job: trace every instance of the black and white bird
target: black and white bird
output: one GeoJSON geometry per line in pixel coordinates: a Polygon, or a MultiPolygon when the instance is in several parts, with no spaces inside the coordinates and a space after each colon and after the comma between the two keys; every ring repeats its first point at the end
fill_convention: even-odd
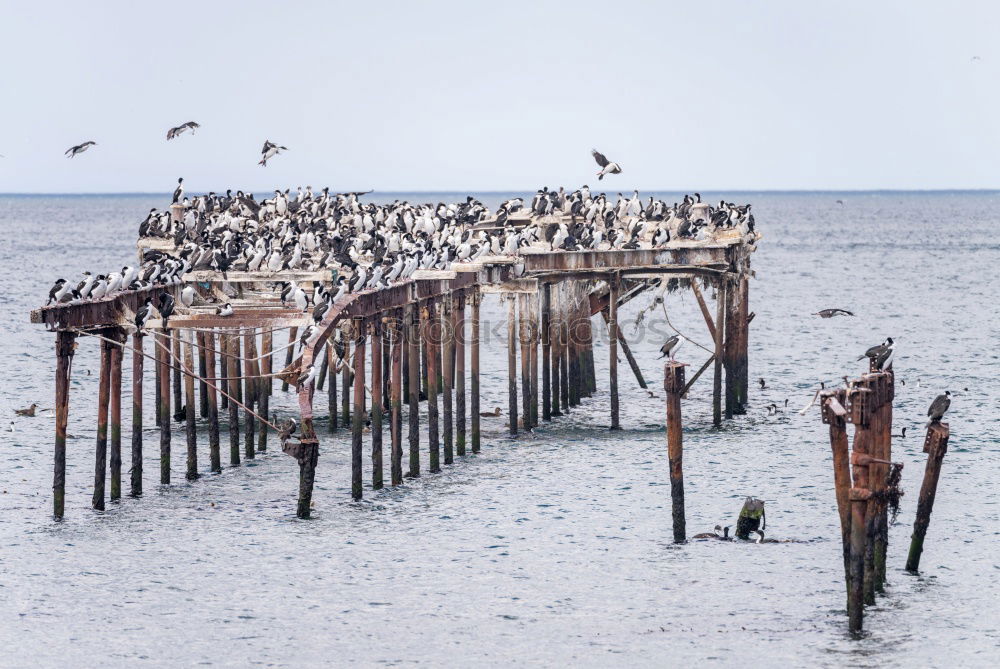
{"type": "Polygon", "coordinates": [[[299,377],[297,381],[297,387],[300,388],[307,386],[315,379],[317,373],[315,365],[310,365],[299,377]]]}
{"type": "Polygon", "coordinates": [[[135,323],[137,330],[141,332],[152,315],[153,311],[152,303],[152,299],[147,297],[144,302],[144,303],[135,314],[135,323]]]}
{"type": "Polygon", "coordinates": [[[261,152],[262,158],[258,164],[262,166],[266,166],[269,159],[279,154],[279,152],[287,150],[287,147],[277,145],[266,139],[261,152]]]}
{"type": "Polygon", "coordinates": [[[193,304],[196,292],[193,286],[189,284],[190,285],[185,285],[181,292],[181,302],[185,308],[190,308],[193,304]]]}
{"type": "Polygon", "coordinates": [[[939,423],[950,407],[951,402],[950,397],[950,391],[945,391],[945,393],[937,396],[931,404],[928,410],[927,414],[930,420],[926,426],[939,423]]]}
{"type": "Polygon", "coordinates": [[[329,308],[329,303],[324,299],[317,301],[313,311],[313,319],[315,323],[321,322],[326,313],[329,308]]]}
{"type": "Polygon", "coordinates": [[[592,149],[591,153],[597,163],[602,169],[597,174],[599,180],[602,180],[605,175],[610,174],[618,174],[622,172],[621,167],[615,162],[610,161],[601,153],[595,149],[592,149]]]}
{"type": "Polygon", "coordinates": [[[862,360],[866,357],[873,360],[875,369],[880,371],[885,370],[891,367],[894,353],[894,343],[892,338],[888,337],[883,343],[869,348],[858,360],[862,360]]]}
{"type": "Polygon", "coordinates": [[[661,355],[659,359],[669,356],[670,360],[674,360],[677,352],[685,340],[683,336],[679,334],[675,334],[668,339],[660,348],[661,355]]]}
{"type": "Polygon", "coordinates": [[[216,308],[215,312],[217,316],[222,317],[229,317],[233,315],[233,309],[230,303],[227,302],[220,306],[216,308]]]}
{"type": "Polygon", "coordinates": [[[823,318],[829,318],[840,315],[849,316],[854,316],[853,312],[844,309],[836,308],[831,308],[827,309],[824,309],[818,312],[816,312],[812,315],[817,315],[823,318]]]}
{"type": "Polygon", "coordinates": [[[303,330],[299,340],[300,349],[305,347],[316,331],[316,325],[311,324],[303,330]]]}
{"type": "Polygon", "coordinates": [[[173,296],[165,292],[159,296],[158,312],[159,310],[162,320],[162,326],[165,330],[168,326],[168,321],[174,310],[175,302],[173,296]]]}
{"type": "Polygon", "coordinates": [[[58,302],[62,296],[69,290],[66,279],[57,279],[50,291],[46,305],[50,304],[55,301],[58,302]]]}
{"type": "Polygon", "coordinates": [[[84,152],[91,146],[97,145],[95,141],[87,141],[83,143],[72,147],[65,152],[65,154],[68,158],[72,158],[79,154],[84,152]]]}
{"type": "Polygon", "coordinates": [[[179,126],[170,128],[167,133],[166,138],[168,141],[173,139],[188,131],[194,134],[194,130],[200,127],[200,124],[193,121],[189,121],[179,126]]]}
{"type": "Polygon", "coordinates": [[[183,183],[183,178],[178,178],[178,184],[173,193],[173,198],[172,203],[175,204],[179,203],[183,198],[184,194],[183,183]]]}

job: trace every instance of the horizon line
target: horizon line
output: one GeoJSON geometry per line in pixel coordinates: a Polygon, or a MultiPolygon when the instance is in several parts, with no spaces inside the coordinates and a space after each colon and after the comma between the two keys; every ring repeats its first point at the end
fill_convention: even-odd
{"type": "MultiPolygon", "coordinates": [[[[984,188],[940,187],[942,188],[876,188],[842,189],[780,188],[757,189],[749,188],[727,188],[699,189],[705,192],[779,194],[807,194],[812,193],[849,194],[898,193],[983,193],[1000,192],[1000,187],[984,188]]],[[[173,191],[34,191],[0,192],[0,197],[29,196],[170,196],[173,191]]],[[[400,189],[372,190],[368,195],[383,193],[392,194],[453,194],[463,192],[485,194],[530,193],[540,190],[536,188],[524,189],[512,188],[510,189],[400,189]]],[[[678,188],[633,188],[624,189],[652,192],[692,193],[696,190],[678,188]]],[[[272,193],[275,188],[261,189],[231,189],[254,193],[272,193]]],[[[595,188],[591,186],[591,192],[609,192],[595,188]]],[[[215,194],[224,194],[225,190],[215,190],[215,194]]]]}

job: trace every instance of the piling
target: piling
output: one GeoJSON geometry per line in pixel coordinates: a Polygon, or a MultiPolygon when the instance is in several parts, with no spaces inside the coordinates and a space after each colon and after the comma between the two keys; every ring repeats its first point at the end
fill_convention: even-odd
{"type": "MultiPolygon", "coordinates": [[[[95,510],[105,510],[105,482],[107,459],[108,414],[110,394],[111,342],[103,339],[100,344],[100,362],[98,404],[97,411],[97,430],[95,454],[95,475],[92,505],[95,510]]],[[[103,331],[104,336],[110,333],[103,331]]]]}
{"type": "Polygon", "coordinates": [[[196,332],[195,336],[198,353],[198,371],[199,379],[198,383],[199,395],[199,413],[201,418],[206,419],[209,413],[207,391],[208,387],[205,379],[209,377],[206,358],[204,341],[205,335],[203,332],[196,332]]]}
{"type": "Polygon", "coordinates": [[[507,334],[508,340],[508,406],[509,432],[511,436],[516,436],[518,431],[517,387],[517,354],[516,349],[517,329],[516,306],[514,296],[508,294],[503,297],[507,300],[508,308],[507,334]]]}
{"type": "Polygon", "coordinates": [[[715,323],[714,362],[713,391],[713,423],[714,427],[720,427],[722,422],[722,410],[721,397],[722,391],[723,351],[726,293],[724,280],[720,278],[717,282],[717,311],[715,323]]]}
{"type": "Polygon", "coordinates": [[[127,338],[123,330],[116,328],[110,336],[116,343],[110,348],[110,404],[109,408],[110,458],[110,499],[113,501],[121,499],[121,475],[122,463],[121,440],[121,404],[122,362],[124,347],[127,338]]]}
{"type": "Polygon", "coordinates": [[[728,282],[725,324],[725,340],[724,363],[726,383],[725,412],[728,419],[735,414],[745,414],[748,398],[748,328],[749,324],[748,313],[748,279],[743,276],[728,282]]]}
{"type": "Polygon", "coordinates": [[[156,336],[159,340],[157,347],[157,354],[159,362],[159,386],[160,390],[158,414],[160,419],[160,484],[170,484],[171,430],[170,392],[170,372],[169,368],[170,358],[170,332],[164,329],[156,336]]]}
{"type": "Polygon", "coordinates": [[[609,346],[609,382],[611,421],[610,430],[621,430],[618,383],[618,323],[617,308],[620,289],[620,279],[616,276],[612,276],[608,282],[609,288],[608,325],[609,334],[608,338],[609,346]]]}
{"type": "MultiPolygon", "coordinates": [[[[879,493],[876,522],[876,532],[874,549],[875,589],[880,592],[884,590],[886,578],[886,557],[888,549],[888,503],[886,497],[890,464],[879,464],[878,470],[877,489],[879,493]]],[[[891,369],[883,373],[882,383],[881,404],[877,411],[879,417],[878,432],[875,436],[878,447],[876,453],[877,457],[886,462],[891,462],[892,458],[891,442],[894,390],[894,374],[891,369]]]]}
{"type": "Polygon", "coordinates": [[[522,405],[521,422],[525,431],[531,431],[531,360],[530,347],[531,343],[530,330],[530,322],[528,296],[524,294],[518,294],[519,317],[518,330],[521,358],[521,391],[522,405]]]}
{"type": "Polygon", "coordinates": [[[541,288],[540,309],[541,313],[542,379],[542,421],[550,421],[552,417],[552,374],[551,315],[550,311],[551,303],[551,283],[542,283],[541,288]]]}
{"type": "Polygon", "coordinates": [[[329,356],[325,354],[324,350],[322,347],[317,354],[321,361],[319,372],[316,378],[316,389],[322,392],[325,382],[329,365],[329,356]]]}
{"type": "Polygon", "coordinates": [[[924,444],[924,452],[929,453],[918,500],[917,511],[906,564],[906,571],[918,572],[925,537],[928,528],[943,460],[947,450],[950,433],[949,423],[933,423],[928,426],[924,444]]]}
{"type": "Polygon", "coordinates": [[[172,347],[172,356],[168,355],[168,360],[172,361],[171,365],[173,380],[173,403],[174,411],[180,411],[183,406],[182,401],[182,378],[180,364],[182,358],[180,342],[180,331],[175,329],[167,331],[172,347]]]}
{"type": "MultiPolygon", "coordinates": [[[[210,459],[210,470],[216,473],[221,472],[220,438],[218,416],[218,402],[215,388],[211,386],[207,387],[209,445],[210,459]]],[[[203,340],[205,351],[206,368],[212,370],[216,367],[215,353],[216,347],[214,332],[205,332],[203,340]]],[[[217,381],[212,384],[225,389],[224,381],[217,381]]]]}
{"type": "Polygon", "coordinates": [[[446,296],[442,301],[438,332],[440,333],[441,348],[440,359],[442,364],[441,375],[443,383],[441,396],[442,404],[442,429],[444,464],[453,464],[454,454],[454,422],[453,399],[454,369],[454,318],[452,300],[446,296]]]}
{"type": "Polygon", "coordinates": [[[426,379],[429,461],[429,472],[435,473],[440,471],[440,440],[439,433],[438,380],[438,344],[440,337],[436,312],[438,306],[433,300],[428,300],[422,312],[422,336],[424,343],[424,358],[426,362],[426,379]]]}
{"type": "MultiPolygon", "coordinates": [[[[315,478],[315,470],[318,462],[319,444],[314,427],[312,405],[315,383],[298,385],[296,394],[302,423],[299,444],[285,443],[282,450],[296,457],[300,470],[299,490],[296,514],[299,519],[308,519],[311,515],[311,501],[315,478]]],[[[303,346],[301,359],[302,369],[307,369],[314,364],[314,350],[308,346],[303,346]]]]}
{"type": "Polygon", "coordinates": [[[664,367],[664,388],[666,396],[666,411],[668,454],[670,475],[673,529],[674,543],[686,542],[686,527],[684,503],[683,458],[681,399],[685,385],[685,364],[670,360],[664,367]]]}
{"type": "Polygon", "coordinates": [[[256,449],[255,428],[256,421],[253,410],[255,405],[256,395],[256,379],[252,360],[255,356],[255,331],[252,327],[243,331],[243,343],[244,393],[243,402],[246,407],[244,411],[245,419],[245,434],[244,449],[245,459],[250,460],[255,458],[256,449]]]}
{"type": "Polygon", "coordinates": [[[61,519],[64,515],[66,455],[66,438],[68,422],[68,408],[71,362],[75,347],[75,334],[65,331],[59,331],[56,336],[55,425],[53,492],[53,514],[56,519],[61,519]]]}
{"type": "MultiPolygon", "coordinates": [[[[224,360],[227,394],[232,397],[236,397],[240,389],[238,356],[239,344],[236,334],[223,334],[222,338],[224,343],[222,350],[224,360]]],[[[230,450],[230,464],[234,466],[241,463],[239,433],[239,408],[235,402],[228,401],[230,450]]]]}
{"type": "Polygon", "coordinates": [[[404,341],[407,348],[408,362],[408,432],[409,454],[409,476],[415,478],[420,476],[419,426],[420,368],[419,337],[417,328],[419,324],[419,313],[413,304],[406,306],[404,341]]]}
{"type": "Polygon", "coordinates": [[[457,298],[453,312],[454,320],[455,352],[454,374],[455,382],[455,444],[456,454],[460,456],[466,455],[467,435],[465,361],[465,296],[463,292],[457,298]]]}
{"type": "Polygon", "coordinates": [[[337,380],[336,376],[340,365],[342,364],[340,354],[342,347],[331,338],[327,340],[326,355],[329,361],[328,368],[332,379],[328,385],[328,432],[333,433],[337,432],[339,419],[337,404],[337,380]]]}
{"type": "Polygon", "coordinates": [[[381,318],[376,317],[369,332],[371,336],[371,387],[372,405],[370,414],[371,418],[371,449],[372,471],[372,487],[376,490],[383,488],[383,391],[383,324],[381,318]]]}
{"type": "Polygon", "coordinates": [[[569,368],[570,352],[569,327],[566,319],[565,312],[562,312],[559,325],[560,341],[559,379],[560,391],[560,401],[562,405],[562,410],[559,415],[563,413],[568,413],[570,409],[570,391],[569,368]]]}
{"type": "Polygon", "coordinates": [[[470,354],[470,402],[471,424],[471,449],[474,454],[480,452],[481,444],[480,424],[481,420],[480,412],[480,313],[481,294],[477,288],[472,297],[472,305],[470,333],[470,343],[471,347],[470,354]]]}
{"type": "Polygon", "coordinates": [[[350,337],[347,330],[342,330],[341,334],[342,338],[342,346],[341,357],[345,364],[342,367],[342,384],[341,391],[342,395],[341,412],[341,421],[345,428],[352,425],[350,411],[351,395],[353,383],[352,372],[352,367],[350,363],[351,348],[350,337]]]}
{"type": "MultiPolygon", "coordinates": [[[[257,393],[258,413],[262,418],[267,419],[269,415],[269,399],[271,388],[272,358],[272,330],[268,328],[263,331],[261,338],[261,358],[258,371],[263,376],[257,379],[257,393]]],[[[258,452],[265,452],[267,448],[268,425],[261,421],[258,427],[258,452]]]]}
{"type": "MultiPolygon", "coordinates": [[[[288,346],[286,350],[285,361],[285,368],[289,367],[294,359],[295,346],[294,345],[297,339],[298,333],[298,328],[293,326],[289,331],[288,346]]],[[[282,380],[282,392],[288,392],[289,384],[287,380],[282,380]]]]}
{"type": "Polygon", "coordinates": [[[352,475],[351,479],[352,497],[355,501],[362,499],[363,492],[362,473],[362,448],[364,421],[365,378],[365,360],[366,336],[363,321],[357,321],[354,325],[353,332],[356,336],[354,349],[353,390],[352,435],[351,462],[352,475]]]}
{"type": "MultiPolygon", "coordinates": [[[[184,368],[188,373],[184,375],[185,407],[185,420],[187,453],[186,466],[186,480],[194,480],[198,478],[197,463],[197,448],[195,419],[196,415],[195,406],[194,364],[193,345],[191,338],[191,333],[185,333],[182,343],[184,368]]],[[[178,367],[181,361],[177,361],[178,367]]]]}
{"type": "MultiPolygon", "coordinates": [[[[865,423],[866,418],[855,420],[855,432],[852,457],[853,473],[853,486],[848,494],[851,504],[851,552],[850,559],[851,573],[848,597],[849,630],[853,633],[860,633],[863,627],[863,616],[865,581],[865,555],[867,542],[866,521],[868,501],[870,497],[868,463],[867,459],[856,457],[860,455],[868,455],[870,438],[868,427],[865,423]]],[[[849,394],[849,402],[861,408],[854,413],[864,416],[870,415],[869,389],[865,387],[854,387],[849,394]]]]}
{"type": "Polygon", "coordinates": [[[159,347],[160,337],[154,334],[153,338],[154,372],[154,411],[155,425],[159,428],[161,424],[160,418],[161,418],[160,408],[161,402],[161,386],[160,377],[162,369],[160,363],[160,354],[159,347]]]}
{"type": "Polygon", "coordinates": [[[391,485],[396,486],[401,485],[403,481],[402,470],[402,354],[405,347],[403,336],[401,310],[397,310],[391,323],[391,362],[390,385],[390,403],[391,411],[390,434],[391,443],[390,462],[390,471],[391,485]]]}
{"type": "Polygon", "coordinates": [[[540,341],[539,314],[539,299],[537,292],[528,295],[529,335],[530,367],[530,395],[531,423],[532,427],[537,427],[539,423],[539,415],[538,406],[539,402],[538,389],[538,349],[540,341]]]}
{"type": "Polygon", "coordinates": [[[132,402],[133,406],[132,419],[131,462],[131,474],[130,478],[131,488],[130,496],[137,497],[142,495],[142,470],[143,448],[142,423],[143,419],[143,377],[144,357],[143,334],[138,330],[133,336],[132,377],[132,402]]]}
{"type": "Polygon", "coordinates": [[[845,389],[827,391],[821,404],[824,422],[828,423],[833,464],[835,493],[841,530],[843,559],[845,572],[845,583],[850,591],[850,534],[851,512],[850,497],[851,479],[849,449],[845,406],[847,402],[845,389]]]}

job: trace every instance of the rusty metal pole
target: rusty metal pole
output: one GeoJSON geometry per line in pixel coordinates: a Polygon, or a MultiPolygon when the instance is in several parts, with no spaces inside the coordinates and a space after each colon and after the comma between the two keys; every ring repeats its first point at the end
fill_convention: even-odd
{"type": "Polygon", "coordinates": [[[681,399],[685,384],[685,365],[672,360],[664,366],[664,388],[666,395],[666,410],[668,455],[671,489],[673,531],[674,543],[686,542],[686,525],[684,501],[681,399]]]}
{"type": "MultiPolygon", "coordinates": [[[[297,397],[302,424],[299,444],[293,446],[290,441],[283,445],[283,451],[295,456],[300,467],[299,491],[296,514],[299,519],[307,519],[311,517],[312,496],[315,479],[315,471],[318,460],[319,443],[314,427],[312,404],[315,386],[311,383],[297,387],[297,397]]],[[[307,369],[314,364],[314,352],[311,347],[303,347],[301,358],[302,369],[307,369]]]]}
{"type": "Polygon", "coordinates": [[[205,378],[209,377],[204,343],[205,335],[203,332],[196,332],[195,336],[198,353],[198,368],[199,380],[198,384],[199,394],[199,411],[201,418],[208,418],[209,413],[207,392],[208,388],[205,378]]]}
{"type": "Polygon", "coordinates": [[[174,411],[179,411],[183,408],[182,399],[182,378],[180,366],[182,358],[180,342],[180,331],[175,329],[168,331],[168,336],[170,337],[172,349],[172,356],[168,356],[168,360],[172,360],[173,392],[173,403],[174,411]]]}
{"type": "Polygon", "coordinates": [[[723,348],[726,295],[726,284],[724,279],[720,278],[717,282],[717,313],[715,322],[716,334],[714,352],[715,357],[714,366],[713,391],[713,425],[720,428],[722,421],[722,406],[721,401],[723,365],[723,348]]]}
{"type": "Polygon", "coordinates": [[[542,283],[541,306],[542,385],[542,421],[551,421],[552,415],[552,376],[551,372],[552,358],[551,329],[551,283],[542,283]]]}
{"type": "Polygon", "coordinates": [[[383,488],[383,394],[382,390],[383,380],[383,326],[381,314],[376,314],[370,333],[371,337],[371,391],[372,405],[370,414],[371,418],[372,487],[376,490],[383,488]]]}
{"type": "Polygon", "coordinates": [[[350,408],[353,379],[352,367],[350,363],[351,347],[350,337],[346,333],[342,332],[342,359],[344,360],[341,391],[342,395],[341,417],[341,421],[345,428],[352,425],[350,408]]]}
{"type": "MultiPolygon", "coordinates": [[[[286,349],[285,360],[285,368],[287,368],[293,363],[295,348],[293,345],[297,340],[298,328],[294,326],[290,328],[288,342],[289,345],[286,349]]],[[[287,392],[289,387],[288,380],[282,380],[282,392],[287,392]]]]}
{"type": "Polygon", "coordinates": [[[406,307],[404,338],[404,343],[407,347],[408,362],[408,434],[409,456],[409,477],[415,478],[420,476],[419,432],[419,401],[421,380],[420,367],[419,306],[411,304],[406,307]]]}
{"type": "Polygon", "coordinates": [[[829,430],[833,464],[835,493],[840,521],[842,541],[842,550],[845,573],[845,585],[850,593],[850,536],[851,514],[850,496],[851,480],[849,448],[845,407],[847,403],[845,388],[824,393],[821,405],[823,420],[829,424],[829,430]]]}
{"type": "MultiPolygon", "coordinates": [[[[885,464],[880,464],[879,471],[878,489],[881,493],[878,506],[878,513],[876,519],[876,534],[874,551],[875,569],[875,587],[877,591],[884,591],[886,579],[886,559],[888,547],[888,505],[885,495],[890,466],[885,464]]],[[[883,389],[884,399],[880,412],[879,431],[876,437],[879,444],[878,457],[888,462],[892,460],[891,439],[894,393],[894,375],[891,368],[884,373],[883,389]]]]}
{"type": "Polygon", "coordinates": [[[121,499],[121,475],[122,463],[121,440],[121,404],[122,362],[124,347],[127,337],[123,330],[117,329],[112,336],[116,343],[110,348],[110,415],[109,422],[110,444],[110,499],[113,501],[121,499]]]}
{"type": "Polygon", "coordinates": [[[467,435],[465,361],[465,296],[462,292],[458,297],[454,311],[455,353],[455,366],[454,370],[455,384],[455,420],[456,424],[455,439],[456,454],[460,456],[466,455],[467,435]]]}
{"type": "Polygon", "coordinates": [[[480,420],[480,314],[481,294],[477,288],[472,297],[472,304],[470,340],[471,349],[470,354],[470,403],[471,425],[471,449],[474,454],[480,452],[481,444],[480,420]]]}
{"type": "Polygon", "coordinates": [[[255,458],[256,446],[255,426],[256,421],[253,410],[255,405],[257,380],[255,376],[252,360],[255,356],[255,331],[252,327],[243,331],[243,347],[244,389],[245,419],[245,434],[244,449],[245,459],[250,460],[255,458]]]}
{"type": "Polygon", "coordinates": [[[550,361],[551,368],[550,373],[551,390],[550,395],[550,417],[560,417],[562,413],[560,408],[561,392],[560,368],[563,357],[562,348],[562,337],[560,324],[559,299],[559,285],[546,284],[549,288],[549,323],[550,361]],[[556,291],[553,296],[553,287],[556,291]]]}
{"type": "MultiPolygon", "coordinates": [[[[97,416],[97,432],[95,452],[95,474],[92,507],[97,510],[105,510],[105,504],[104,496],[107,461],[108,415],[110,388],[111,342],[102,340],[100,344],[100,368],[97,416]]],[[[102,332],[106,337],[107,331],[102,332]]]]}
{"type": "MultiPolygon", "coordinates": [[[[271,393],[272,354],[272,331],[270,327],[263,331],[261,338],[261,349],[262,357],[259,366],[255,364],[255,370],[264,376],[258,377],[256,387],[258,407],[258,413],[262,418],[267,419],[269,412],[269,397],[271,393]]],[[[258,452],[265,452],[267,448],[268,425],[261,421],[258,427],[258,443],[257,448],[258,452]]]]}
{"type": "Polygon", "coordinates": [[[530,373],[531,369],[530,358],[530,320],[527,294],[517,294],[519,316],[518,331],[521,359],[521,393],[522,405],[521,422],[525,431],[531,431],[531,390],[530,373]]]}
{"type": "Polygon", "coordinates": [[[532,427],[537,427],[539,423],[538,399],[538,350],[540,337],[539,318],[539,298],[537,292],[528,295],[529,319],[530,328],[529,333],[530,367],[531,423],[532,427]]]}
{"type": "MultiPolygon", "coordinates": [[[[236,399],[240,389],[238,352],[239,348],[238,336],[231,334],[222,334],[223,343],[222,350],[225,370],[227,394],[236,399]]],[[[230,401],[228,405],[229,419],[230,461],[231,465],[239,465],[241,461],[240,451],[239,428],[239,409],[236,402],[230,401]]]]}
{"type": "Polygon", "coordinates": [[[609,382],[611,413],[611,430],[621,430],[618,382],[618,339],[616,335],[618,324],[617,308],[620,288],[618,275],[612,275],[608,281],[609,288],[608,327],[609,359],[609,382]]]}
{"type": "Polygon", "coordinates": [[[429,462],[429,472],[435,473],[440,471],[440,440],[439,436],[438,377],[437,365],[439,348],[440,332],[438,328],[437,305],[434,300],[428,300],[424,309],[422,326],[424,343],[424,357],[427,366],[426,385],[428,428],[429,462]]]}
{"type": "Polygon", "coordinates": [[[184,368],[189,373],[184,375],[186,438],[187,453],[186,468],[186,480],[194,480],[198,478],[197,463],[197,442],[195,420],[196,415],[195,406],[194,361],[192,337],[192,333],[188,332],[180,335],[185,341],[182,341],[184,368]]]}
{"type": "MultiPolygon", "coordinates": [[[[208,425],[210,460],[210,470],[217,473],[221,471],[220,437],[218,417],[218,401],[215,388],[210,385],[207,389],[208,411],[208,425]]],[[[206,368],[210,370],[216,370],[215,348],[216,346],[214,333],[210,331],[204,333],[204,337],[206,368]]],[[[216,381],[212,384],[217,387],[225,388],[225,382],[216,381]]]]}
{"type": "Polygon", "coordinates": [[[130,482],[131,486],[131,496],[137,497],[142,495],[142,459],[143,445],[142,432],[143,410],[143,364],[144,360],[143,339],[142,331],[137,331],[133,336],[132,377],[132,407],[131,470],[130,482]]]}
{"type": "Polygon", "coordinates": [[[327,342],[325,349],[328,362],[328,372],[330,376],[330,381],[328,385],[328,432],[335,433],[338,427],[337,388],[338,352],[339,347],[330,337],[327,342]]]}
{"type": "Polygon", "coordinates": [[[853,486],[848,494],[851,504],[851,554],[850,558],[851,574],[848,600],[849,630],[853,633],[860,633],[863,627],[865,576],[866,578],[865,557],[867,540],[866,523],[868,500],[870,498],[868,460],[857,456],[867,456],[869,451],[870,435],[868,427],[871,405],[868,388],[855,386],[850,393],[849,400],[852,406],[852,418],[855,425],[855,433],[852,458],[853,472],[853,486]]]}
{"type": "MultiPolygon", "coordinates": [[[[560,379],[560,399],[562,406],[562,413],[569,413],[571,404],[570,397],[570,347],[571,349],[568,315],[564,310],[561,314],[559,327],[560,345],[559,344],[560,352],[559,371],[560,379]]],[[[565,301],[563,305],[565,308],[565,301]]]]}
{"type": "Polygon", "coordinates": [[[403,477],[402,472],[402,352],[404,348],[403,325],[401,310],[397,310],[394,316],[390,330],[391,334],[391,364],[390,387],[391,421],[390,427],[391,433],[390,472],[391,482],[393,486],[401,485],[403,477]]]}
{"type": "Polygon", "coordinates": [[[325,354],[325,347],[316,353],[321,360],[319,372],[316,378],[316,389],[322,392],[326,380],[329,364],[329,356],[325,354]]]}
{"type": "Polygon", "coordinates": [[[159,376],[160,400],[158,412],[160,419],[160,484],[170,484],[171,434],[170,386],[170,335],[169,331],[164,329],[156,335],[159,340],[157,350],[160,372],[159,376]]]}
{"type": "Polygon", "coordinates": [[[61,519],[64,515],[65,487],[66,448],[69,402],[70,374],[72,357],[74,353],[76,334],[64,331],[58,331],[56,337],[55,430],[53,489],[53,514],[56,519],[61,519]]]}
{"type": "Polygon", "coordinates": [[[514,296],[506,293],[503,298],[507,300],[508,306],[507,336],[508,340],[508,405],[509,431],[511,436],[516,436],[518,431],[517,382],[517,353],[516,349],[517,331],[516,304],[514,296]]]}
{"type": "Polygon", "coordinates": [[[924,542],[932,511],[943,460],[947,450],[951,427],[946,423],[937,423],[929,425],[924,444],[924,452],[928,453],[928,458],[918,500],[917,512],[906,564],[906,571],[918,572],[924,542]]]}
{"type": "Polygon", "coordinates": [[[354,323],[354,330],[355,340],[353,366],[353,398],[354,408],[352,414],[352,447],[351,451],[352,491],[352,498],[356,501],[362,499],[363,493],[362,468],[362,450],[364,419],[365,385],[365,363],[366,333],[363,321],[359,320],[354,323]]]}
{"type": "Polygon", "coordinates": [[[453,400],[454,366],[454,320],[452,300],[451,294],[443,298],[441,306],[441,316],[438,320],[439,326],[436,331],[440,334],[440,358],[442,365],[441,375],[443,381],[442,388],[442,428],[444,464],[453,464],[454,456],[454,421],[453,400]]]}

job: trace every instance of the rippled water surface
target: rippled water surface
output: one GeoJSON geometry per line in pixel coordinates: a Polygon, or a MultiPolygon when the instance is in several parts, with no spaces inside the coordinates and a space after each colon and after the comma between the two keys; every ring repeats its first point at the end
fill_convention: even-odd
{"type": "MultiPolygon", "coordinates": [[[[349,434],[323,435],[312,521],[294,519],[297,463],[274,450],[217,476],[208,474],[207,440],[202,436],[199,482],[183,482],[183,438],[175,436],[174,485],[158,487],[156,429],[146,424],[146,495],[91,511],[98,345],[83,338],[73,368],[65,521],[51,520],[53,414],[14,419],[13,409],[35,402],[53,406],[53,336],[26,321],[58,275],[73,280],[84,269],[108,271],[134,259],[135,223],[164,196],[0,197],[0,296],[3,432],[0,436],[0,664],[7,666],[192,665],[248,666],[572,664],[586,666],[661,665],[693,661],[708,665],[994,666],[1000,653],[1000,534],[996,483],[1000,478],[998,277],[998,194],[708,194],[752,203],[763,238],[752,264],[750,375],[767,381],[765,391],[752,384],[750,414],[711,429],[709,375],[698,381],[685,405],[685,480],[689,534],[734,522],[744,494],[767,499],[769,535],[798,542],[765,545],[713,542],[672,545],[661,368],[654,358],[668,328],[651,315],[633,348],[657,398],[646,395],[621,365],[623,433],[608,433],[607,346],[596,347],[599,392],[576,411],[517,440],[507,438],[502,419],[483,419],[483,452],[396,489],[366,490],[363,503],[349,501],[349,434]],[[893,457],[905,463],[903,511],[891,532],[888,593],[868,613],[864,640],[848,638],[829,442],[816,410],[799,415],[817,382],[863,371],[855,356],[888,335],[898,342],[895,432],[908,425],[911,436],[893,442],[893,457]],[[943,389],[953,390],[952,434],[919,577],[902,571],[924,463],[920,438],[926,406],[943,389]],[[832,305],[855,310],[857,318],[822,320],[809,313],[832,305]],[[769,417],[765,405],[788,398],[787,410],[769,417]]],[[[504,329],[494,302],[487,302],[483,320],[502,327],[483,351],[483,407],[506,406],[504,329]]],[[[703,344],[709,337],[690,293],[667,295],[671,323],[703,344]]],[[[649,296],[622,309],[626,332],[649,296]]],[[[706,354],[689,345],[680,357],[699,366],[706,354]]],[[[273,397],[279,415],[293,412],[291,396],[273,397]]],[[[124,407],[131,403],[126,362],[124,407]]]]}

